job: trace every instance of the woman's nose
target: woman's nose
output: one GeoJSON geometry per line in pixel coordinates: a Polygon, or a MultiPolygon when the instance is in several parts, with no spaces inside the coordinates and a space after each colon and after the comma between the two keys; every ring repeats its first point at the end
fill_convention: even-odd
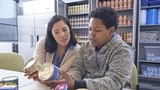
{"type": "Polygon", "coordinates": [[[64,36],[64,32],[61,32],[60,36],[61,35],[62,38],[64,36]]]}

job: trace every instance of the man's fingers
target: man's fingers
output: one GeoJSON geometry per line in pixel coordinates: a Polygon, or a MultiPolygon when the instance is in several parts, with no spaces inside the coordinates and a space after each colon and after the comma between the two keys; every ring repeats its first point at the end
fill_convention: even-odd
{"type": "Polygon", "coordinates": [[[54,81],[50,81],[46,80],[48,81],[43,81],[42,83],[50,87],[54,88],[57,84],[54,83],[54,81]]]}
{"type": "Polygon", "coordinates": [[[68,81],[66,79],[62,79],[60,80],[53,80],[54,84],[59,84],[66,83],[68,81]]]}
{"type": "Polygon", "coordinates": [[[59,69],[59,71],[63,78],[67,79],[68,80],[70,76],[64,71],[59,69]]]}

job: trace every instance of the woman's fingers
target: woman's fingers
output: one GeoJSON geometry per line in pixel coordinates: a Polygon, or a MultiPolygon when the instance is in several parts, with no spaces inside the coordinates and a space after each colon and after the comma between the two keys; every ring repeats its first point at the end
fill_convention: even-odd
{"type": "Polygon", "coordinates": [[[35,81],[38,77],[38,72],[37,71],[35,72],[30,71],[26,73],[25,72],[24,76],[28,76],[28,80],[29,79],[33,78],[35,81]]]}
{"type": "Polygon", "coordinates": [[[24,75],[24,76],[28,76],[34,73],[31,71],[28,72],[27,71],[24,75]]]}
{"type": "Polygon", "coordinates": [[[31,74],[28,78],[29,79],[34,78],[32,79],[36,78],[35,79],[39,76],[35,73],[31,74]]]}

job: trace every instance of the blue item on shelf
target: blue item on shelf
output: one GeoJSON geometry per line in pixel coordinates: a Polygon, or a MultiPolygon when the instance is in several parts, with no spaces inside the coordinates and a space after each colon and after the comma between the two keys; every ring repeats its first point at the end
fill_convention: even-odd
{"type": "Polygon", "coordinates": [[[141,7],[147,7],[148,5],[149,4],[145,5],[141,5],[141,7]]]}
{"type": "Polygon", "coordinates": [[[150,1],[149,4],[151,6],[156,5],[160,5],[160,0],[153,0],[155,1],[150,1]]]}
{"type": "Polygon", "coordinates": [[[150,2],[155,1],[160,1],[160,0],[150,0],[150,2]]]}
{"type": "Polygon", "coordinates": [[[141,1],[141,5],[143,3],[148,3],[148,1],[141,1]]]}
{"type": "Polygon", "coordinates": [[[147,12],[147,24],[157,24],[158,16],[158,9],[148,9],[147,12]]]}
{"type": "Polygon", "coordinates": [[[160,5],[160,3],[156,3],[154,4],[148,4],[151,6],[160,5]]]}
{"type": "Polygon", "coordinates": [[[141,0],[141,7],[147,7],[148,5],[148,0],[141,0]]]}
{"type": "Polygon", "coordinates": [[[141,7],[145,7],[148,6],[148,3],[144,4],[141,4],[141,7]]]}
{"type": "Polygon", "coordinates": [[[141,0],[141,2],[148,2],[148,0],[141,0]]]}

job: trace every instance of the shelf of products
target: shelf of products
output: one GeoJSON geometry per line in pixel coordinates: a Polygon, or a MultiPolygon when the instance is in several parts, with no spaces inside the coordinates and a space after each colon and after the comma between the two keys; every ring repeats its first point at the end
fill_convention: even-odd
{"type": "Polygon", "coordinates": [[[88,21],[89,23],[88,18],[89,20],[88,16],[90,11],[89,12],[90,4],[89,6],[89,1],[85,0],[87,1],[82,1],[70,3],[68,4],[67,9],[68,13],[67,11],[67,16],[71,24],[73,30],[75,34],[75,36],[79,44],[83,43],[84,42],[88,41],[89,37],[88,39],[88,21]]]}
{"type": "Polygon", "coordinates": [[[84,34],[80,33],[82,34],[75,34],[76,40],[77,38],[78,43],[82,43],[88,41],[89,39],[88,33],[82,33],[84,34]]]}
{"type": "Polygon", "coordinates": [[[160,64],[160,61],[151,61],[143,60],[139,60],[140,63],[149,63],[160,64]]]}
{"type": "Polygon", "coordinates": [[[77,28],[88,28],[88,15],[83,15],[81,16],[69,16],[68,18],[71,24],[72,28],[76,29],[77,28]]]}
{"type": "Polygon", "coordinates": [[[124,33],[119,33],[119,34],[122,38],[124,42],[128,43],[132,43],[132,33],[130,32],[122,32],[124,33]]]}
{"type": "Polygon", "coordinates": [[[115,11],[117,12],[132,12],[133,10],[133,8],[129,8],[131,9],[121,9],[115,11]]]}
{"type": "MultiPolygon", "coordinates": [[[[155,88],[157,88],[157,86],[153,86],[160,83],[160,81],[156,81],[159,79],[160,80],[160,46],[160,41],[158,40],[160,36],[159,37],[160,31],[159,32],[160,24],[160,5],[153,5],[152,0],[148,1],[149,0],[140,0],[139,3],[140,5],[139,10],[139,14],[140,24],[138,25],[139,27],[138,37],[139,37],[137,44],[138,46],[137,58],[138,68],[137,67],[138,72],[138,76],[139,82],[137,82],[142,84],[139,84],[142,89],[139,90],[145,90],[149,88],[153,88],[148,90],[160,90],[155,88]],[[151,79],[152,80],[151,82],[147,82],[147,79],[151,79]],[[144,85],[148,85],[148,87],[144,87],[144,85]],[[140,85],[144,84],[143,85],[143,86],[140,85]]],[[[154,4],[159,3],[160,3],[160,1],[156,0],[154,4]]]]}
{"type": "Polygon", "coordinates": [[[132,9],[133,11],[133,4],[132,0],[99,0],[98,5],[98,7],[104,6],[108,6],[118,11],[124,11],[128,9],[128,10],[132,9]]]}

